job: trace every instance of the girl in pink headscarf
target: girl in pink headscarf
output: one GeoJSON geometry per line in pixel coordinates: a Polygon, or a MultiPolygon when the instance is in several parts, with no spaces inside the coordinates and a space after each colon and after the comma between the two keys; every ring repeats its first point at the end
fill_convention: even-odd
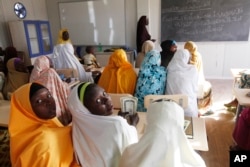
{"type": "Polygon", "coordinates": [[[70,92],[70,88],[66,82],[63,82],[57,73],[54,69],[50,67],[50,61],[48,57],[46,56],[40,56],[35,60],[34,64],[34,68],[32,71],[30,78],[30,82],[37,82],[48,88],[50,92],[55,99],[56,103],[56,110],[57,116],[61,116],[62,113],[67,112],[68,112],[67,102],[67,98],[70,92]]]}

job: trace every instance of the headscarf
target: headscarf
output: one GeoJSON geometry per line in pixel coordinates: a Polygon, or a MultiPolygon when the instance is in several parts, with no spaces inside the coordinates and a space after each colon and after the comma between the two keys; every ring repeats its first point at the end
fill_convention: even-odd
{"type": "Polygon", "coordinates": [[[85,82],[94,82],[92,76],[92,72],[86,72],[83,66],[74,54],[74,50],[73,45],[69,42],[65,42],[56,45],[53,50],[53,56],[51,57],[52,59],[53,65],[55,69],[73,68],[77,70],[78,71],[79,79],[80,81],[85,82]]]}
{"type": "Polygon", "coordinates": [[[170,50],[173,45],[176,45],[176,41],[172,40],[166,40],[162,42],[161,45],[162,50],[161,53],[161,65],[165,67],[167,67],[169,63],[174,55],[174,54],[175,53],[170,50]]]}
{"type": "Polygon", "coordinates": [[[18,58],[12,58],[8,60],[7,65],[8,73],[5,82],[3,90],[3,93],[6,99],[7,99],[8,95],[8,93],[12,93],[13,92],[21,86],[29,82],[30,73],[21,72],[17,71],[14,65],[15,59],[20,59],[18,58]]]}
{"type": "Polygon", "coordinates": [[[145,131],[139,142],[131,145],[126,148],[124,152],[120,163],[120,167],[127,167],[131,166],[142,167],[204,167],[206,166],[203,159],[194,151],[187,138],[183,129],[184,125],[184,112],[182,108],[174,102],[162,101],[160,102],[154,102],[150,104],[147,114],[147,123],[145,131]]]}
{"type": "Polygon", "coordinates": [[[111,55],[109,59],[108,65],[105,67],[100,78],[98,82],[98,85],[105,89],[106,93],[126,93],[133,94],[135,88],[137,76],[135,71],[134,70],[132,65],[128,62],[126,52],[122,49],[116,49],[111,55]]]}
{"type": "Polygon", "coordinates": [[[155,49],[155,45],[154,42],[153,42],[149,40],[148,40],[144,42],[142,46],[142,51],[138,53],[136,60],[135,65],[136,68],[140,68],[140,66],[144,58],[146,53],[154,49],[155,49]]]}
{"type": "Polygon", "coordinates": [[[198,51],[197,46],[194,42],[190,41],[189,41],[185,43],[184,48],[188,50],[190,52],[191,56],[190,62],[188,63],[195,65],[195,66],[197,69],[199,73],[199,83],[201,83],[205,82],[204,72],[203,71],[203,67],[202,58],[199,52],[198,51]]]}
{"type": "Polygon", "coordinates": [[[205,80],[205,78],[203,68],[203,63],[201,54],[198,51],[197,45],[194,42],[190,41],[189,41],[185,43],[184,48],[188,50],[190,52],[191,56],[189,63],[195,65],[196,69],[197,68],[199,75],[198,83],[199,89],[197,96],[198,94],[198,106],[199,108],[203,108],[208,106],[211,105],[212,101],[212,87],[211,83],[205,80]]]}
{"type": "Polygon", "coordinates": [[[63,32],[67,31],[68,33],[68,29],[64,28],[60,30],[58,36],[57,44],[62,44],[71,43],[70,37],[68,40],[64,40],[63,37],[63,32]]]}
{"type": "Polygon", "coordinates": [[[57,116],[61,116],[61,112],[68,112],[67,102],[67,98],[70,92],[70,88],[66,82],[63,82],[57,73],[53,68],[50,68],[50,62],[48,57],[44,56],[41,56],[36,59],[34,63],[34,67],[30,76],[30,82],[36,82],[41,84],[45,86],[50,92],[54,98],[56,103],[56,108],[57,116]]]}
{"type": "Polygon", "coordinates": [[[158,50],[153,50],[148,52],[147,52],[143,61],[140,68],[137,81],[135,92],[134,96],[138,98],[137,112],[138,111],[146,111],[146,108],[144,108],[144,96],[151,94],[164,94],[165,90],[166,78],[167,73],[165,68],[161,66],[160,67],[161,60],[161,56],[158,50]]]}
{"type": "Polygon", "coordinates": [[[181,49],[177,50],[169,64],[167,68],[168,71],[166,89],[166,93],[164,94],[186,94],[188,97],[188,106],[185,110],[185,114],[186,116],[190,116],[197,117],[198,115],[197,99],[198,83],[198,72],[195,66],[191,64],[188,64],[190,57],[190,53],[185,49],[181,49]]]}
{"type": "Polygon", "coordinates": [[[11,99],[11,108],[9,124],[10,144],[10,151],[12,166],[48,166],[69,167],[73,160],[73,150],[71,136],[71,126],[64,127],[57,118],[46,120],[41,119],[37,117],[32,108],[30,101],[30,90],[32,82],[24,85],[14,92],[11,99]]]}
{"type": "MultiPolygon", "coordinates": [[[[80,86],[84,86],[84,84],[79,84],[73,88],[68,101],[69,108],[72,114],[73,139],[73,143],[76,156],[82,166],[94,167],[113,167],[118,166],[120,159],[122,153],[127,146],[138,141],[137,131],[136,131],[135,127],[131,126],[127,123],[125,119],[119,116],[104,116],[94,115],[84,106],[82,101],[79,100],[78,87],[80,86]]],[[[88,97],[83,96],[87,99],[88,97]]],[[[83,89],[83,93],[85,92],[83,89]]]]}
{"type": "Polygon", "coordinates": [[[136,35],[137,51],[138,53],[141,52],[142,47],[143,43],[147,40],[150,40],[151,39],[151,35],[149,34],[146,25],[147,27],[147,21],[148,23],[147,18],[148,20],[147,16],[141,16],[137,24],[137,35],[136,33],[137,37],[136,35]]]}

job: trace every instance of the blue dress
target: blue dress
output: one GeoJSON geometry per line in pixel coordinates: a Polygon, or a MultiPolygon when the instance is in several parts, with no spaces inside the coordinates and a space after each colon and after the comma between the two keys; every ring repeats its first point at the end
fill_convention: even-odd
{"type": "Polygon", "coordinates": [[[147,52],[143,61],[140,68],[137,81],[135,92],[134,96],[138,98],[138,100],[137,111],[146,112],[146,108],[144,108],[144,97],[147,95],[152,95],[150,94],[156,95],[160,95],[164,94],[165,90],[166,78],[167,74],[166,69],[165,67],[160,66],[161,62],[161,57],[160,52],[156,50],[152,50],[152,51],[147,52]]]}

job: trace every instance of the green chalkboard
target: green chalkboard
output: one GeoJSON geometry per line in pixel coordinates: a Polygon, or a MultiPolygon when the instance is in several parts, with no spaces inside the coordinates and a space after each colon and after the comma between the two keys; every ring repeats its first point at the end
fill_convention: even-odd
{"type": "Polygon", "coordinates": [[[196,41],[248,41],[249,36],[250,18],[250,0],[161,0],[161,41],[168,39],[173,39],[180,42],[184,42],[189,40],[196,41]]]}

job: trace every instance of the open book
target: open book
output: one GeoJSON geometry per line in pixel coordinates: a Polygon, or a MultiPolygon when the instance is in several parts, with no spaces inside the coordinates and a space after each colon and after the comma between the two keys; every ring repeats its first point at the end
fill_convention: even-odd
{"type": "Polygon", "coordinates": [[[184,130],[187,137],[187,138],[192,139],[193,137],[193,122],[192,117],[186,117],[185,115],[184,124],[184,130]]]}

